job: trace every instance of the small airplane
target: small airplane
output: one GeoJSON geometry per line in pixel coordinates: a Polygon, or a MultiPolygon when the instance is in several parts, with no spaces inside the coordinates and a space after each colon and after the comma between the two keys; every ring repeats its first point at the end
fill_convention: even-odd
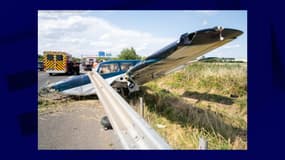
{"type": "MultiPolygon", "coordinates": [[[[189,62],[193,61],[198,57],[223,45],[235,39],[243,33],[242,31],[229,28],[215,27],[213,28],[199,30],[195,32],[182,34],[177,41],[173,42],[149,56],[144,60],[118,60],[102,62],[97,65],[93,72],[98,72],[111,86],[119,91],[126,91],[131,93],[139,90],[139,86],[145,84],[145,83],[158,78],[185,67],[189,62]]],[[[49,85],[48,89],[56,90],[65,94],[70,95],[86,96],[89,95],[96,94],[96,91],[91,82],[87,74],[84,75],[74,76],[58,82],[49,85]]]]}

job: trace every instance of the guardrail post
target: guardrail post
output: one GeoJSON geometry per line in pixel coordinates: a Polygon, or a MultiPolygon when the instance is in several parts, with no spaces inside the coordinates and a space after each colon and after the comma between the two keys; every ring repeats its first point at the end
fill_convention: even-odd
{"type": "Polygon", "coordinates": [[[129,103],[133,108],[134,104],[133,99],[130,99],[129,102],[129,103]]]}
{"type": "Polygon", "coordinates": [[[96,72],[88,72],[89,77],[96,90],[96,94],[98,95],[99,99],[105,110],[114,130],[118,136],[120,140],[122,147],[126,149],[172,149],[161,136],[143,119],[141,117],[138,112],[135,111],[105,80],[96,72]]]}
{"type": "Polygon", "coordinates": [[[144,105],[143,98],[141,97],[139,97],[140,103],[140,113],[143,118],[144,118],[144,105]]]}
{"type": "Polygon", "coordinates": [[[206,140],[202,137],[200,137],[199,140],[199,149],[202,150],[207,150],[208,148],[208,144],[207,140],[206,140]]]}

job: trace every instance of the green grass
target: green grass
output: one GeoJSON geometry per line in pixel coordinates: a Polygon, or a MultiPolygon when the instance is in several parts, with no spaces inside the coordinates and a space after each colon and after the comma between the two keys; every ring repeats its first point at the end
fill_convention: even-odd
{"type": "Polygon", "coordinates": [[[207,91],[213,90],[217,93],[224,95],[232,94],[240,96],[247,94],[247,75],[246,64],[234,63],[194,63],[189,66],[182,71],[174,73],[175,74],[169,75],[166,79],[169,81],[165,84],[172,88],[182,87],[186,89],[197,89],[207,91]]]}
{"type": "Polygon", "coordinates": [[[145,101],[146,109],[145,118],[168,142],[171,146],[177,149],[197,149],[198,145],[199,137],[205,137],[208,141],[209,149],[247,149],[247,68],[246,64],[232,63],[202,63],[198,62],[191,65],[182,70],[151,82],[141,87],[142,91],[139,96],[143,96],[145,101]],[[167,127],[161,128],[156,126],[159,124],[167,127]]]}

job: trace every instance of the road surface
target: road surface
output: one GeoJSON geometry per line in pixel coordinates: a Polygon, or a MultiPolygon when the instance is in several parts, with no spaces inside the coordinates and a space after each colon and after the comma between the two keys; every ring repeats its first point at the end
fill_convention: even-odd
{"type": "MultiPolygon", "coordinates": [[[[39,71],[38,74],[38,91],[42,88],[48,85],[48,84],[57,82],[66,78],[70,76],[71,76],[73,75],[59,74],[53,76],[49,76],[49,74],[45,72],[39,71]]],[[[85,73],[80,73],[83,74],[85,73]]]]}
{"type": "MultiPolygon", "coordinates": [[[[102,117],[106,115],[106,114],[102,106],[97,99],[91,98],[83,98],[75,100],[73,99],[67,101],[57,100],[51,101],[54,103],[39,106],[38,123],[38,149],[107,149],[119,149],[121,148],[119,140],[113,130],[109,130],[105,131],[100,123],[102,117]]],[[[51,83],[56,82],[63,79],[69,77],[65,75],[51,76],[44,72],[38,72],[38,83],[39,89],[47,85],[47,80],[51,83]]],[[[43,97],[39,97],[39,101],[41,102],[43,97]]]]}

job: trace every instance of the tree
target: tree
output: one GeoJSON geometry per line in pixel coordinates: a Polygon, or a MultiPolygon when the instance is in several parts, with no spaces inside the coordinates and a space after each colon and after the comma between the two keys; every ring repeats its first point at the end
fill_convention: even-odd
{"type": "Polygon", "coordinates": [[[140,56],[136,54],[136,52],[132,46],[129,50],[129,48],[125,48],[123,49],[118,57],[118,59],[125,60],[130,60],[141,59],[141,58],[140,56]]]}
{"type": "Polygon", "coordinates": [[[38,61],[43,61],[43,56],[39,54],[38,55],[38,61]]]}
{"type": "Polygon", "coordinates": [[[72,57],[72,61],[75,62],[80,62],[81,60],[81,59],[76,57],[72,57]]]}

